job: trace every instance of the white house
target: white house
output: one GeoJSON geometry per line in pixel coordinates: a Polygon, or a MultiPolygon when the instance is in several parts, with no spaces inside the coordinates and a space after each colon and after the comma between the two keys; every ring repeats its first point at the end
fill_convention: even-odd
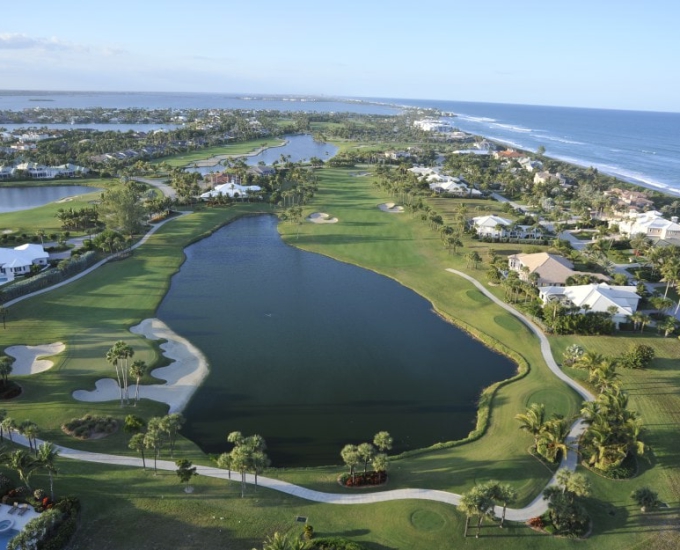
{"type": "Polygon", "coordinates": [[[552,286],[541,288],[540,297],[544,303],[556,300],[579,309],[580,313],[587,311],[600,312],[609,312],[611,308],[617,308],[612,318],[617,327],[622,323],[627,322],[627,317],[636,312],[640,298],[636,292],[636,287],[630,286],[611,286],[606,283],[563,287],[552,286]]]}
{"type": "Polygon", "coordinates": [[[48,263],[49,254],[45,251],[42,245],[34,244],[25,244],[12,249],[0,248],[0,277],[8,281],[13,281],[16,275],[22,275],[30,273],[32,265],[41,266],[46,266],[48,263]]]}
{"type": "Polygon", "coordinates": [[[671,220],[666,220],[660,212],[656,211],[650,211],[641,213],[630,213],[627,219],[622,220],[618,222],[620,233],[631,236],[641,233],[651,238],[665,240],[674,238],[679,240],[680,236],[680,225],[676,216],[672,217],[671,220]]]}
{"type": "Polygon", "coordinates": [[[497,238],[508,236],[508,228],[512,225],[512,221],[498,216],[490,215],[485,216],[480,216],[472,218],[472,223],[479,236],[497,238]]]}
{"type": "Polygon", "coordinates": [[[249,193],[261,191],[261,187],[256,185],[244,186],[234,183],[227,183],[217,186],[212,190],[200,195],[200,198],[205,199],[221,196],[227,196],[231,198],[243,198],[247,197],[249,193]]]}
{"type": "Polygon", "coordinates": [[[455,129],[451,125],[447,124],[447,123],[437,119],[427,118],[428,119],[417,120],[413,122],[413,125],[425,131],[430,132],[442,132],[444,133],[451,132],[455,129]]]}

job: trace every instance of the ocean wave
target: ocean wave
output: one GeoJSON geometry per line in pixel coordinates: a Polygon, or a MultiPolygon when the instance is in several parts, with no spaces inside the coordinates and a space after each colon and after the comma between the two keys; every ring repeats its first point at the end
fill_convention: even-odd
{"type": "Polygon", "coordinates": [[[556,142],[573,145],[587,145],[583,142],[581,142],[564,138],[554,137],[555,136],[542,135],[541,138],[550,141],[556,142]]]}
{"type": "Polygon", "coordinates": [[[490,124],[491,127],[496,127],[515,132],[528,133],[535,131],[532,129],[519,126],[494,122],[494,123],[490,124]]]}
{"type": "Polygon", "coordinates": [[[466,120],[474,122],[496,122],[496,119],[485,117],[478,117],[470,115],[467,115],[459,113],[457,116],[463,120],[466,120]]]}
{"type": "Polygon", "coordinates": [[[576,165],[595,168],[599,171],[612,176],[618,177],[628,182],[646,187],[660,190],[666,193],[680,196],[680,188],[655,180],[644,174],[618,166],[602,163],[590,162],[567,156],[557,156],[556,154],[555,158],[576,165]]]}

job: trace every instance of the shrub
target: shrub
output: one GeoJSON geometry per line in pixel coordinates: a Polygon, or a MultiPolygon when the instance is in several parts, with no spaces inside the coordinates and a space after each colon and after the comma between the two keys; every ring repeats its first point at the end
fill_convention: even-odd
{"type": "Polygon", "coordinates": [[[6,495],[13,485],[13,483],[7,476],[0,474],[0,496],[2,496],[6,495]]]}
{"type": "Polygon", "coordinates": [[[314,536],[314,529],[312,525],[308,524],[307,523],[304,527],[304,538],[307,540],[311,540],[314,536]]]}

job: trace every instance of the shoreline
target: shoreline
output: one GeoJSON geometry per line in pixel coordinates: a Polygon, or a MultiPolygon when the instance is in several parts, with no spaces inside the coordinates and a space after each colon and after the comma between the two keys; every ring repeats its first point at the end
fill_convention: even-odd
{"type": "MultiPolygon", "coordinates": [[[[150,374],[156,378],[166,380],[164,384],[139,385],[139,399],[148,399],[167,404],[169,408],[169,414],[182,412],[209,373],[208,362],[203,353],[187,339],[179,335],[158,318],[149,318],[130,328],[130,332],[154,341],[165,340],[159,345],[163,356],[171,360],[170,365],[153,369],[150,374]]],[[[120,400],[120,391],[117,381],[111,378],[103,378],[96,381],[94,390],[76,390],[71,394],[74,399],[85,402],[101,402],[120,400]]],[[[136,386],[132,379],[128,389],[133,401],[136,386]]]]}

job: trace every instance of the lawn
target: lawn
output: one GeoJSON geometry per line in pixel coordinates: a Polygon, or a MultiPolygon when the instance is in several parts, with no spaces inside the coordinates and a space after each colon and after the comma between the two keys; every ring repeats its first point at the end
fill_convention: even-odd
{"type": "MultiPolygon", "coordinates": [[[[391,463],[389,488],[419,487],[461,492],[492,478],[509,482],[520,492],[520,506],[535,497],[550,477],[550,471],[526,453],[531,438],[519,432],[514,416],[530,403],[547,401],[551,411],[571,416],[580,408],[577,396],[548,371],[538,350],[537,339],[512,316],[479,294],[470,283],[444,270],[451,266],[484,279],[484,269],[466,269],[464,255],[473,245],[483,254],[486,244],[469,240],[457,255],[450,254],[427,225],[404,214],[387,214],[376,206],[391,199],[371,186],[370,178],[351,176],[357,170],[321,169],[319,191],[304,212],[324,211],[340,219],[338,224],[279,225],[283,237],[289,244],[362,266],[398,280],[431,301],[436,311],[493,347],[531,366],[527,376],[497,389],[486,435],[472,443],[415,454],[391,463]]],[[[269,491],[249,489],[246,500],[238,497],[238,485],[197,477],[193,495],[184,495],[174,473],[154,474],[137,469],[116,468],[61,460],[56,491],[80,495],[84,504],[82,522],[72,548],[164,548],[171,539],[175,548],[225,547],[250,550],[275,530],[302,529],[292,521],[295,515],[307,515],[319,534],[343,535],[367,543],[367,548],[457,548],[466,543],[462,538],[464,518],[451,507],[422,500],[357,506],[321,505],[269,491]]],[[[74,389],[92,389],[95,379],[113,374],[103,355],[117,339],[124,339],[134,347],[137,357],[153,362],[158,356],[157,347],[127,331],[128,327],[152,315],[184,258],[183,247],[234,218],[257,210],[257,205],[240,204],[226,209],[205,209],[166,224],[131,258],[105,266],[94,274],[48,294],[13,306],[7,329],[0,333],[0,346],[66,341],[68,347],[48,373],[17,379],[26,389],[18,400],[2,405],[18,421],[29,418],[39,424],[42,436],[57,443],[94,451],[128,454],[126,434],[120,432],[102,440],[79,442],[60,432],[60,423],[88,412],[119,416],[132,412],[148,417],[165,413],[164,405],[143,401],[138,408],[121,410],[116,403],[88,405],[69,398],[74,389]]],[[[595,517],[594,534],[583,546],[589,548],[634,548],[671,539],[674,532],[666,529],[667,513],[639,515],[627,495],[643,482],[652,484],[673,507],[678,505],[677,452],[672,441],[661,442],[652,455],[654,467],[646,466],[641,479],[615,483],[591,476],[597,489],[588,508],[595,517]]],[[[666,340],[667,349],[657,362],[663,370],[639,381],[641,389],[635,403],[650,427],[650,438],[668,437],[677,425],[678,404],[669,396],[667,405],[659,406],[656,396],[667,383],[675,400],[678,341],[666,340]]],[[[502,531],[489,525],[481,534],[503,549],[572,547],[573,541],[539,536],[522,525],[502,531]]],[[[341,466],[271,471],[266,474],[320,490],[344,492],[335,481],[341,466]]],[[[208,460],[191,442],[182,438],[176,455],[207,464],[208,460]]],[[[557,354],[570,340],[554,342],[557,354]]],[[[34,485],[45,485],[45,479],[36,474],[34,485]]]]}

